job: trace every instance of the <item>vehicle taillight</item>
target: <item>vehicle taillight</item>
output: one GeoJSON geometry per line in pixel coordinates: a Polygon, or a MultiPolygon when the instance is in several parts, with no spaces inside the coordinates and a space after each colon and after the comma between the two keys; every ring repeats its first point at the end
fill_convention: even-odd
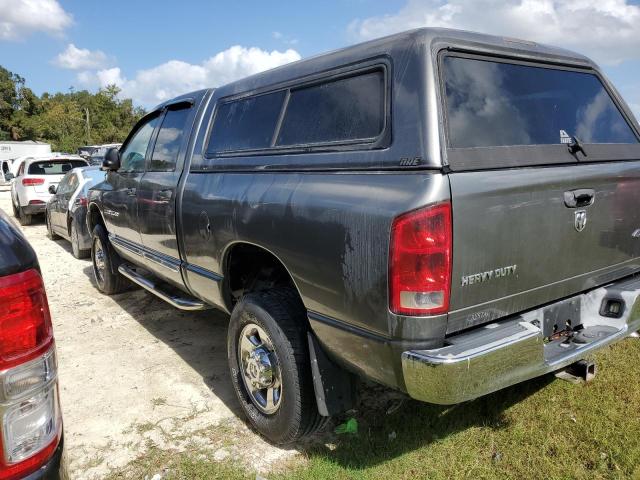
{"type": "Polygon", "coordinates": [[[25,178],[23,179],[22,180],[22,185],[24,186],[28,186],[43,185],[45,181],[44,179],[40,178],[25,178]]]}
{"type": "Polygon", "coordinates": [[[448,312],[449,306],[451,271],[452,232],[450,203],[441,203],[401,215],[394,220],[391,231],[389,275],[389,294],[390,310],[395,313],[405,315],[430,315],[448,312]]]}
{"type": "Polygon", "coordinates": [[[60,440],[62,424],[57,391],[57,366],[51,321],[46,295],[41,276],[37,270],[31,270],[0,278],[0,480],[21,478],[36,470],[51,457],[60,440]]]}

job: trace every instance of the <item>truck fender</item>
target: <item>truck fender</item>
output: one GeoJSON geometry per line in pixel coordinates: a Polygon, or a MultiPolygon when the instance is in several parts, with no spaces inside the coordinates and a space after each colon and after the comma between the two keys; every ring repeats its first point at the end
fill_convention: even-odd
{"type": "Polygon", "coordinates": [[[335,364],[326,354],[315,336],[312,332],[308,332],[308,343],[313,382],[318,411],[323,416],[327,417],[339,414],[354,408],[356,399],[356,377],[351,373],[335,364]]]}

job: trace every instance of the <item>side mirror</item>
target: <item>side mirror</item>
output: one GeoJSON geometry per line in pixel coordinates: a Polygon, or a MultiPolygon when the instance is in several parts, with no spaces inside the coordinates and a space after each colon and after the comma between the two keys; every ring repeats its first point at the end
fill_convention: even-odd
{"type": "Polygon", "coordinates": [[[15,177],[13,173],[9,172],[8,172],[4,174],[5,180],[6,181],[10,181],[14,179],[15,177]]]}
{"type": "Polygon", "coordinates": [[[102,170],[115,171],[120,168],[120,154],[118,148],[110,148],[106,153],[102,165],[102,170]]]}
{"type": "Polygon", "coordinates": [[[55,185],[49,185],[48,190],[50,194],[55,194],[57,190],[57,186],[55,185]]]}

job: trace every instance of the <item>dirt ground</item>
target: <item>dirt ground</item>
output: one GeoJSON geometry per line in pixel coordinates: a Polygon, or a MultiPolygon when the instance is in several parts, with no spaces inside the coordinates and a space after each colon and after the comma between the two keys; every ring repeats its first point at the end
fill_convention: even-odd
{"type": "MultiPolygon", "coordinates": [[[[228,375],[226,359],[226,335],[227,315],[214,310],[196,313],[182,313],[139,289],[111,297],[104,296],[95,289],[90,260],[77,260],[72,256],[70,244],[64,240],[50,241],[47,236],[43,219],[38,219],[33,226],[21,227],[37,253],[42,270],[52,315],[58,354],[60,390],[64,422],[65,446],[68,454],[71,477],[86,479],[101,478],[137,458],[152,446],[179,451],[194,447],[210,450],[215,459],[236,461],[258,471],[267,471],[273,465],[296,455],[296,450],[283,450],[271,446],[247,428],[241,418],[228,375]]],[[[11,217],[10,193],[0,189],[0,207],[11,217]]]]}

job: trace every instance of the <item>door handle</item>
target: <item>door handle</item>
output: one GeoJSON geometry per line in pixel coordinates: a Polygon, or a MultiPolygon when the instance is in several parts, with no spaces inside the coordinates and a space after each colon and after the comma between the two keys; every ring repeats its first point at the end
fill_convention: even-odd
{"type": "Polygon", "coordinates": [[[129,196],[136,196],[136,188],[130,188],[126,189],[126,194],[129,196]]]}
{"type": "Polygon", "coordinates": [[[580,208],[588,206],[593,204],[595,200],[595,191],[592,189],[577,189],[565,192],[564,193],[564,201],[565,205],[569,208],[580,208]]]}

